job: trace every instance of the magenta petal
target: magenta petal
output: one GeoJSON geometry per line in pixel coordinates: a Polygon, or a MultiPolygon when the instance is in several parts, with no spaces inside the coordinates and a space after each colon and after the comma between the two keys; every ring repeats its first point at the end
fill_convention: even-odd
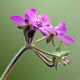
{"type": "Polygon", "coordinates": [[[41,28],[38,28],[43,35],[47,36],[48,35],[48,31],[43,27],[39,27],[41,28]]]}
{"type": "Polygon", "coordinates": [[[32,8],[31,11],[34,11],[32,12],[36,13],[36,9],[34,8],[32,8]]]}
{"type": "Polygon", "coordinates": [[[58,23],[60,24],[56,27],[54,28],[56,29],[58,34],[63,34],[67,31],[66,27],[66,23],[64,22],[60,22],[62,23],[58,23]]]}
{"type": "Polygon", "coordinates": [[[47,23],[45,24],[50,24],[50,21],[49,17],[45,14],[41,14],[38,16],[39,20],[40,18],[42,22],[43,20],[44,24],[47,23]]]}
{"type": "Polygon", "coordinates": [[[43,27],[49,32],[55,35],[56,33],[56,32],[52,25],[47,25],[43,27]]]}
{"type": "Polygon", "coordinates": [[[66,44],[69,45],[70,42],[74,42],[74,39],[67,35],[57,35],[58,38],[66,44]]]}
{"type": "Polygon", "coordinates": [[[27,9],[26,11],[25,9],[25,18],[28,19],[35,19],[36,17],[35,10],[31,9],[27,9]]]}
{"type": "Polygon", "coordinates": [[[11,20],[18,26],[24,26],[25,24],[25,23],[24,19],[20,16],[11,16],[11,20]]]}

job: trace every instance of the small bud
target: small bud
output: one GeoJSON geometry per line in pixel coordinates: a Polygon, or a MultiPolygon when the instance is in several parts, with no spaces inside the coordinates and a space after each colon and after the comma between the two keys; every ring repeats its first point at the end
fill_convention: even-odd
{"type": "Polygon", "coordinates": [[[53,38],[54,36],[55,35],[51,34],[47,37],[47,41],[45,42],[49,43],[53,38]]]}
{"type": "Polygon", "coordinates": [[[63,62],[65,65],[69,65],[70,63],[70,62],[66,57],[62,57],[63,62]]]}
{"type": "Polygon", "coordinates": [[[24,29],[25,26],[18,26],[19,29],[24,29]]]}

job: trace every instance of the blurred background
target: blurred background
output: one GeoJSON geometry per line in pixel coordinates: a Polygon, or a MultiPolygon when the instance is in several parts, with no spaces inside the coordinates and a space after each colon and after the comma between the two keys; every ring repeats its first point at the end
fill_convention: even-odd
{"type": "MultiPolygon", "coordinates": [[[[25,45],[24,37],[23,35],[23,31],[18,29],[12,21],[11,22],[10,16],[15,15],[19,15],[24,16],[24,10],[30,8],[35,8],[37,9],[39,14],[42,13],[47,13],[50,18],[52,22],[53,26],[59,25],[58,24],[59,22],[64,21],[66,22],[68,31],[66,32],[70,35],[75,39],[75,43],[74,43],[69,46],[63,45],[62,51],[63,50],[69,50],[71,51],[71,55],[69,57],[70,62],[71,60],[71,65],[65,67],[60,64],[57,71],[53,68],[50,68],[45,65],[35,54],[34,52],[30,51],[25,52],[25,53],[19,60],[15,66],[12,70],[10,74],[7,79],[8,80],[80,80],[80,34],[80,17],[80,0],[45,0],[0,0],[0,75],[2,74],[7,66],[14,56],[18,51],[21,47],[25,45]]],[[[42,43],[37,44],[37,46],[43,49],[51,52],[55,50],[49,45],[51,44],[47,44],[44,42],[40,42],[42,43]]],[[[36,38],[42,37],[43,36],[39,33],[41,32],[37,32],[36,38]]]]}

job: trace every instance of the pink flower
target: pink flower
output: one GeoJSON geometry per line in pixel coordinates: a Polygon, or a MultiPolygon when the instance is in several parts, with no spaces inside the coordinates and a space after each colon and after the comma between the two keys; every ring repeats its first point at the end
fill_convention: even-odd
{"type": "Polygon", "coordinates": [[[54,30],[52,25],[51,24],[50,20],[46,14],[43,14],[37,15],[37,13],[36,9],[27,9],[29,10],[25,10],[25,17],[27,21],[28,19],[31,25],[32,25],[41,31],[41,33],[45,34],[43,35],[48,35],[49,33],[49,32],[54,34],[55,32],[55,30],[54,30]]]}
{"type": "Polygon", "coordinates": [[[32,27],[37,29],[41,31],[40,32],[44,34],[45,35],[49,35],[47,34],[51,33],[55,34],[55,31],[52,25],[51,24],[50,20],[46,14],[43,14],[37,15],[37,13],[36,9],[28,9],[26,10],[25,11],[25,17],[24,18],[18,15],[14,16],[11,16],[12,21],[18,26],[21,28],[27,24],[28,24],[32,27]]]}
{"type": "Polygon", "coordinates": [[[56,36],[63,42],[68,45],[69,45],[70,42],[74,42],[74,39],[67,35],[66,34],[67,29],[66,28],[66,23],[64,22],[63,22],[59,23],[59,24],[56,28],[55,26],[56,33],[55,37],[56,36]]]}

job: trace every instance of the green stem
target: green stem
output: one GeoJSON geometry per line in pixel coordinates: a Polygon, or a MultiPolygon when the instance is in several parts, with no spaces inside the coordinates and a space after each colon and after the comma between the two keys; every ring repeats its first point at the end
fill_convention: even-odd
{"type": "Polygon", "coordinates": [[[55,44],[54,39],[53,37],[52,42],[52,43],[55,48],[55,44]]]}
{"type": "Polygon", "coordinates": [[[44,36],[46,37],[43,37],[33,42],[33,44],[40,42],[46,39],[47,39],[48,36],[44,36]]]}
{"type": "Polygon", "coordinates": [[[61,40],[60,43],[58,47],[56,48],[55,52],[60,52],[61,48],[63,42],[61,40]]]}
{"type": "Polygon", "coordinates": [[[19,51],[14,57],[5,70],[0,79],[1,80],[6,80],[6,79],[13,67],[22,55],[28,48],[29,47],[24,46],[24,47],[19,50],[19,51]]]}
{"type": "Polygon", "coordinates": [[[46,55],[41,52],[35,49],[32,50],[35,51],[38,53],[40,54],[38,55],[41,55],[46,61],[51,62],[52,62],[52,59],[51,59],[46,56],[44,56],[46,55]]]}
{"type": "MultiPolygon", "coordinates": [[[[31,46],[32,48],[41,52],[47,55],[52,56],[58,56],[55,54],[53,54],[49,52],[45,51],[34,46],[31,46]]],[[[56,52],[55,51],[55,53],[56,53],[56,52]]]]}
{"type": "Polygon", "coordinates": [[[51,61],[46,60],[48,59],[47,57],[47,59],[42,56],[40,52],[39,52],[34,49],[33,50],[37,55],[46,65],[50,67],[54,67],[54,63],[50,60],[51,61]],[[51,64],[50,65],[50,61],[53,63],[51,64]]]}

